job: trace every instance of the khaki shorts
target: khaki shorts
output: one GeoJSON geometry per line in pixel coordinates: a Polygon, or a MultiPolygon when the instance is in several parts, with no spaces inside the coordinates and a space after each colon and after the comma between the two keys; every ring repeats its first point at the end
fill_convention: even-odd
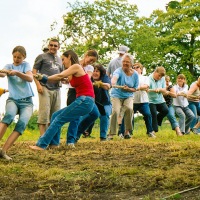
{"type": "Polygon", "coordinates": [[[60,90],[48,90],[45,86],[41,86],[43,87],[43,94],[38,93],[39,101],[38,121],[36,121],[40,124],[49,124],[50,122],[51,117],[54,112],[60,109],[61,105],[61,101],[60,90]]]}

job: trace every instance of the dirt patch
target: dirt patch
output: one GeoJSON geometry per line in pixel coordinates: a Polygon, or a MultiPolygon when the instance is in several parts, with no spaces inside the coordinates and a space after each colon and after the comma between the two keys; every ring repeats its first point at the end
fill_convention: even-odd
{"type": "MultiPolygon", "coordinates": [[[[69,149],[63,144],[59,149],[40,152],[35,152],[29,149],[28,145],[33,143],[24,142],[18,143],[10,150],[9,154],[14,160],[10,162],[0,159],[0,164],[1,168],[0,175],[0,200],[12,199],[14,200],[23,199],[27,200],[36,199],[40,200],[47,199],[76,199],[99,200],[104,199],[115,200],[119,200],[160,199],[181,191],[196,187],[200,185],[200,142],[182,142],[176,143],[172,142],[168,143],[158,142],[152,140],[146,141],[134,140],[130,140],[103,142],[101,143],[94,140],[84,140],[77,144],[75,149],[69,149]]],[[[181,199],[200,200],[200,188],[195,189],[167,199],[181,199]]]]}

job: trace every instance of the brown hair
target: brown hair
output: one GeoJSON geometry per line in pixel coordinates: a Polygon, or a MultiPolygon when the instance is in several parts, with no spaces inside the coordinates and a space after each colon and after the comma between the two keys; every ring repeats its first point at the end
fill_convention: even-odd
{"type": "Polygon", "coordinates": [[[100,78],[102,78],[106,73],[106,69],[100,64],[97,64],[93,65],[94,69],[96,69],[100,71],[100,78]]]}
{"type": "Polygon", "coordinates": [[[49,45],[51,41],[52,42],[57,42],[59,47],[60,45],[59,40],[55,38],[51,38],[49,41],[49,45]]]}
{"type": "Polygon", "coordinates": [[[15,54],[13,53],[18,52],[22,54],[25,59],[26,57],[26,51],[24,47],[22,46],[17,46],[13,49],[12,54],[15,54]]]}
{"type": "Polygon", "coordinates": [[[183,84],[183,86],[187,83],[186,78],[184,74],[179,74],[177,77],[177,79],[184,79],[185,81],[183,84]]]}
{"type": "Polygon", "coordinates": [[[88,50],[85,55],[95,57],[96,59],[97,61],[98,59],[98,54],[96,50],[88,50]]]}
{"type": "Polygon", "coordinates": [[[79,60],[77,54],[72,50],[68,50],[64,52],[63,55],[64,56],[68,58],[70,54],[71,58],[71,62],[72,66],[74,64],[79,64],[79,60]]]}

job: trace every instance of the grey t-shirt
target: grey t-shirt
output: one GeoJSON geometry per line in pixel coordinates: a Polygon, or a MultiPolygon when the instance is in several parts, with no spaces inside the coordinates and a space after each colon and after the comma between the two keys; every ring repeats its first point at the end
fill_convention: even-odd
{"type": "MultiPolygon", "coordinates": [[[[62,62],[61,58],[56,55],[56,56],[53,55],[49,53],[43,53],[45,54],[40,54],[35,60],[35,62],[33,68],[38,70],[38,73],[44,74],[48,76],[50,76],[56,74],[57,74],[63,71],[62,62]]],[[[60,82],[58,83],[49,83],[44,84],[40,82],[42,86],[43,85],[45,86],[50,90],[55,90],[60,88],[61,86],[60,82]]]]}

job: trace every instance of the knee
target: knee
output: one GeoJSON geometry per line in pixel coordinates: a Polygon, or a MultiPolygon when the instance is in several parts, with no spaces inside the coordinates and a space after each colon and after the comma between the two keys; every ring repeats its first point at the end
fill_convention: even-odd
{"type": "Polygon", "coordinates": [[[3,123],[10,125],[13,121],[15,116],[11,115],[13,114],[7,113],[6,113],[2,120],[3,123]]]}
{"type": "Polygon", "coordinates": [[[22,134],[26,127],[27,123],[21,120],[19,120],[16,125],[15,127],[15,131],[20,132],[18,133],[22,134]]]}

